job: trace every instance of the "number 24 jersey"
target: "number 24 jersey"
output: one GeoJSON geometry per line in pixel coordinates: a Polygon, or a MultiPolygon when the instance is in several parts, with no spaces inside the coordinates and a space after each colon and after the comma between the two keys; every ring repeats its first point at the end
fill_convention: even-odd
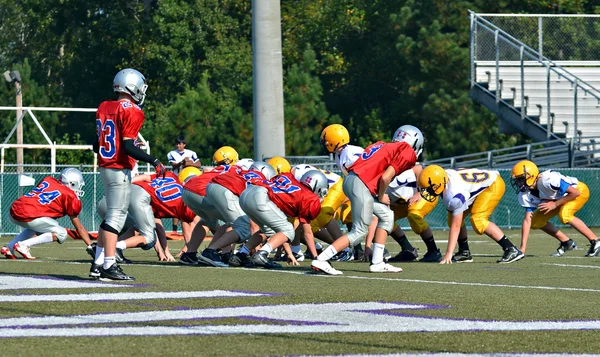
{"type": "Polygon", "coordinates": [[[50,218],[60,218],[64,216],[77,216],[81,213],[82,206],[81,202],[74,192],[52,176],[46,176],[32,191],[17,199],[12,205],[10,211],[11,216],[18,221],[23,222],[29,222],[37,218],[47,217],[50,218]]]}

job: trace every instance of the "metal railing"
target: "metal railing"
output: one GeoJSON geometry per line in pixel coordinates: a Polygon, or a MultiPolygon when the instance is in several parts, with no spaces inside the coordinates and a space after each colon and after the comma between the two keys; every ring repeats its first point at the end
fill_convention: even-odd
{"type": "MultiPolygon", "coordinates": [[[[520,110],[521,118],[541,127],[547,132],[547,139],[558,138],[553,132],[554,122],[555,117],[552,112],[553,103],[552,92],[560,86],[565,87],[560,83],[564,80],[569,83],[572,94],[572,103],[568,104],[573,108],[572,117],[557,118],[572,123],[566,136],[577,136],[579,128],[578,118],[580,101],[592,97],[595,101],[595,108],[600,107],[600,91],[595,87],[572,73],[498,27],[480,15],[469,10],[471,23],[470,44],[470,78],[471,86],[478,86],[494,95],[497,103],[502,102],[510,106],[516,107],[516,103],[520,102],[520,107],[514,109],[520,110]],[[534,101],[526,94],[528,90],[527,86],[540,81],[539,71],[535,72],[536,67],[545,69],[545,100],[534,101]],[[505,70],[512,68],[518,68],[519,74],[518,87],[511,88],[513,96],[512,103],[503,98],[505,70]],[[530,118],[527,112],[528,107],[535,104],[538,109],[541,117],[544,106],[546,122],[545,127],[530,118]],[[478,66],[492,69],[485,72],[486,77],[483,81],[478,78],[478,66]],[[494,85],[493,90],[482,87],[480,82],[487,82],[489,86],[494,85]],[[536,80],[527,77],[533,74],[536,80]],[[491,79],[493,73],[495,78],[491,79]]],[[[541,41],[539,47],[543,46],[541,41]]]]}

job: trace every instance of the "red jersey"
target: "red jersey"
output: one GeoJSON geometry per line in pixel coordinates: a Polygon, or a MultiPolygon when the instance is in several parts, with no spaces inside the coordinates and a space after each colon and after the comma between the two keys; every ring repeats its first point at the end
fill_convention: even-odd
{"type": "Polygon", "coordinates": [[[284,173],[274,177],[270,181],[264,180],[261,181],[257,180],[251,182],[254,185],[265,187],[268,189],[268,195],[272,202],[285,214],[289,217],[298,217],[301,223],[308,223],[319,215],[321,208],[321,203],[320,198],[307,187],[301,183],[290,173],[284,173]]]}
{"type": "Polygon", "coordinates": [[[124,169],[122,168],[133,169],[133,162],[125,152],[123,142],[123,138],[127,137],[134,140],[137,138],[144,121],[144,114],[139,106],[127,100],[121,100],[117,101],[106,101],[101,103],[96,113],[96,126],[99,143],[98,166],[106,168],[124,169]]]}
{"type": "Polygon", "coordinates": [[[75,192],[51,176],[46,176],[32,191],[17,199],[12,205],[10,211],[11,216],[16,220],[22,222],[28,222],[40,217],[56,218],[60,218],[64,216],[77,216],[81,213],[82,205],[75,192]]]}
{"type": "Polygon", "coordinates": [[[177,218],[188,223],[192,222],[196,216],[183,202],[182,196],[183,188],[177,177],[173,172],[167,171],[164,178],[157,178],[155,174],[151,175],[152,179],[150,182],[135,182],[135,184],[143,188],[151,196],[151,207],[156,218],[177,218]]]}
{"type": "Polygon", "coordinates": [[[185,184],[184,188],[189,191],[204,197],[206,196],[206,186],[211,182],[213,178],[230,170],[232,166],[226,165],[219,165],[209,172],[204,173],[201,175],[190,178],[185,184]]]}
{"type": "Polygon", "coordinates": [[[372,195],[377,195],[379,182],[382,175],[389,166],[393,167],[397,175],[400,173],[412,168],[416,163],[417,158],[416,154],[410,145],[404,142],[397,142],[387,143],[379,141],[367,147],[355,162],[347,171],[354,172],[368,188],[372,195]]]}
{"type": "Polygon", "coordinates": [[[243,168],[236,166],[232,166],[230,170],[213,178],[211,182],[217,184],[221,185],[229,190],[234,194],[239,197],[249,184],[249,181],[258,180],[266,180],[266,177],[260,172],[252,170],[244,170],[243,168]]]}

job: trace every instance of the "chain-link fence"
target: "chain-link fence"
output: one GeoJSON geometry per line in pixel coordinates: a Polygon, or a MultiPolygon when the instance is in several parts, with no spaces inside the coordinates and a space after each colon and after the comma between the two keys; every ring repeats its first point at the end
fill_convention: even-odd
{"type": "MultiPolygon", "coordinates": [[[[596,184],[600,181],[600,169],[559,169],[562,174],[576,177],[581,181],[586,183],[590,189],[590,200],[577,215],[580,218],[590,226],[600,226],[600,185],[596,184]]],[[[23,194],[28,192],[31,188],[22,188],[18,186],[18,175],[11,173],[0,174],[0,205],[1,209],[0,224],[0,234],[14,234],[20,231],[19,227],[14,224],[8,219],[11,203],[23,194]]],[[[500,172],[507,186],[506,193],[490,219],[502,228],[513,228],[520,227],[523,217],[524,209],[519,206],[516,194],[510,186],[510,170],[501,169],[500,172]]],[[[101,220],[96,211],[96,204],[103,195],[103,189],[99,174],[83,173],[85,181],[85,194],[82,198],[83,207],[80,218],[85,227],[91,231],[97,231],[101,220]]],[[[447,214],[442,204],[438,204],[435,209],[426,219],[433,229],[447,229],[447,214]]],[[[64,227],[71,227],[70,218],[66,217],[59,220],[64,227]]],[[[400,225],[410,230],[407,219],[401,219],[400,225]]],[[[41,174],[32,174],[37,182],[47,175],[41,174]]],[[[171,219],[166,219],[162,223],[167,227],[171,227],[171,219]]],[[[558,226],[562,226],[555,217],[552,222],[558,226]]]]}
{"type": "Polygon", "coordinates": [[[540,54],[555,61],[600,61],[600,15],[549,15],[479,14],[484,18],[535,50],[540,54]]]}

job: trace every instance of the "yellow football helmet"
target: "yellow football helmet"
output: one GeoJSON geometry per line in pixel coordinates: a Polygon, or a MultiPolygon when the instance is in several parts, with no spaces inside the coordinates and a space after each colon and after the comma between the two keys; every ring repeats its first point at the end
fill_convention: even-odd
{"type": "Polygon", "coordinates": [[[334,153],[338,148],[349,144],[350,139],[348,131],[343,125],[337,124],[332,124],[323,129],[320,138],[321,145],[324,151],[330,153],[334,153]]]}
{"type": "Polygon", "coordinates": [[[216,151],[213,156],[213,164],[218,165],[232,165],[236,163],[239,159],[239,155],[235,149],[229,146],[223,146],[216,151]]]}
{"type": "Polygon", "coordinates": [[[421,196],[427,201],[434,202],[437,196],[441,195],[446,187],[448,180],[447,174],[443,168],[437,165],[431,165],[424,168],[417,179],[417,183],[421,196]]]}
{"type": "Polygon", "coordinates": [[[181,170],[178,176],[178,178],[181,183],[185,183],[188,179],[192,177],[201,175],[202,171],[199,169],[195,167],[190,166],[181,170]]]}
{"type": "Polygon", "coordinates": [[[276,156],[271,158],[266,162],[271,165],[275,171],[277,175],[284,173],[290,172],[291,170],[291,166],[289,162],[284,158],[279,156],[276,156]]]}
{"type": "Polygon", "coordinates": [[[537,178],[539,174],[539,170],[536,164],[528,160],[523,160],[514,165],[511,174],[511,184],[516,192],[523,192],[536,183],[537,178]]]}

